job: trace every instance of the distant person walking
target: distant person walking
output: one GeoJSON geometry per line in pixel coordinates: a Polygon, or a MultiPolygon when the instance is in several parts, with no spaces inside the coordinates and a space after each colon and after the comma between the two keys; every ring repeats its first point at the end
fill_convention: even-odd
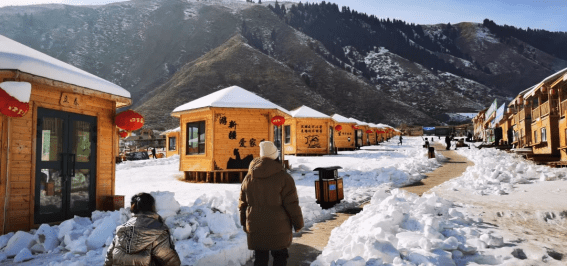
{"type": "Polygon", "coordinates": [[[450,150],[451,140],[452,142],[452,136],[448,135],[445,137],[446,149],[446,150],[450,150]]]}
{"type": "Polygon", "coordinates": [[[155,206],[155,200],[149,193],[138,193],[131,198],[131,210],[133,217],[124,224],[117,227],[116,234],[112,243],[108,248],[104,264],[106,266],[120,265],[121,266],[128,265],[132,266],[137,265],[147,266],[154,265],[165,265],[169,266],[181,264],[179,257],[170,238],[170,232],[163,219],[156,213],[155,206]]]}
{"type": "Polygon", "coordinates": [[[249,170],[242,184],[239,205],[241,225],[247,234],[248,249],[254,250],[255,256],[254,265],[263,266],[268,265],[270,250],[274,260],[273,265],[286,266],[289,255],[287,248],[292,244],[292,226],[297,233],[304,225],[303,216],[299,204],[296,186],[293,179],[285,170],[280,162],[276,160],[278,156],[278,150],[271,141],[260,142],[260,157],[253,160],[250,164],[249,170]]]}
{"type": "Polygon", "coordinates": [[[154,146],[151,151],[152,151],[152,156],[153,154],[154,159],[157,159],[156,152],[156,150],[154,146]]]}
{"type": "Polygon", "coordinates": [[[398,145],[404,145],[402,144],[403,142],[403,138],[401,134],[400,134],[399,138],[399,142],[398,145]]]}

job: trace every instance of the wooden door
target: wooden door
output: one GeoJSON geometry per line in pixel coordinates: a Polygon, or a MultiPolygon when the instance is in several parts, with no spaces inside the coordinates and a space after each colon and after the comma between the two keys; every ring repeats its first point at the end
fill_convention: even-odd
{"type": "Polygon", "coordinates": [[[66,220],[75,216],[90,216],[96,207],[96,153],[97,133],[96,129],[97,121],[95,117],[47,109],[38,108],[36,168],[34,224],[66,220]]]}

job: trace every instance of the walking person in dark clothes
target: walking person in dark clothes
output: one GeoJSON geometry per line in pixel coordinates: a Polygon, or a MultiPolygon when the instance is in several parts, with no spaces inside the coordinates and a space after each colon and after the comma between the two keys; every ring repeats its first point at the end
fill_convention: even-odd
{"type": "Polygon", "coordinates": [[[260,144],[260,157],[253,160],[250,164],[249,170],[242,184],[239,205],[241,225],[247,234],[248,249],[254,250],[255,258],[254,265],[261,266],[268,265],[270,250],[273,257],[273,265],[286,266],[289,255],[287,248],[292,244],[292,226],[296,233],[303,228],[304,224],[301,208],[299,204],[296,186],[294,180],[285,170],[280,162],[276,160],[278,156],[278,150],[272,142],[263,140],[260,144]]]}
{"type": "Polygon", "coordinates": [[[452,136],[447,135],[445,138],[446,148],[446,150],[450,150],[451,140],[452,142],[452,136]]]}
{"type": "Polygon", "coordinates": [[[157,160],[156,151],[155,147],[154,146],[152,149],[152,154],[155,160],[156,158],[157,160]]]}
{"type": "Polygon", "coordinates": [[[403,140],[401,133],[399,137],[399,141],[398,145],[404,145],[402,144],[403,140]]]}

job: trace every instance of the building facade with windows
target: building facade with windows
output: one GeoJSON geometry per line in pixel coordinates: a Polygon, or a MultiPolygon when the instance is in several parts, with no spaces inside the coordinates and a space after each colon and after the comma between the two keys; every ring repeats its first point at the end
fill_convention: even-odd
{"type": "Polygon", "coordinates": [[[179,118],[180,122],[179,142],[180,170],[185,172],[185,180],[211,182],[241,182],[248,170],[249,165],[253,158],[259,157],[259,143],[263,141],[271,141],[275,143],[279,150],[283,152],[282,137],[282,126],[276,126],[271,123],[272,119],[277,116],[289,116],[289,112],[273,103],[237,86],[231,86],[195,100],[180,106],[173,110],[172,116],[179,118]]]}
{"type": "Polygon", "coordinates": [[[356,122],[350,119],[345,117],[338,114],[335,114],[330,117],[336,122],[335,129],[335,145],[338,151],[345,150],[356,150],[355,141],[356,135],[354,127],[356,126],[356,122]],[[337,125],[339,125],[340,130],[337,130],[337,125]]]}
{"type": "Polygon", "coordinates": [[[15,107],[5,101],[8,97],[5,92],[16,86],[16,97],[22,98],[23,89],[28,89],[27,99],[22,101],[28,104],[27,114],[16,112],[17,116],[0,115],[0,231],[4,233],[35,228],[44,223],[57,223],[78,216],[89,217],[94,210],[104,209],[104,197],[113,196],[115,191],[115,158],[118,154],[118,133],[114,120],[117,108],[125,107],[131,104],[130,93],[123,88],[12,40],[0,35],[0,94],[0,109],[8,108],[14,112],[15,107]]]}

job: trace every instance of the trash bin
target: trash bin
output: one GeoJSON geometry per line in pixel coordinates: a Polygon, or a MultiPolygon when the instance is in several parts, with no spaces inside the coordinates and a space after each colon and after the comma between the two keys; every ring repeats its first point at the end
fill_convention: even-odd
{"type": "Polygon", "coordinates": [[[434,147],[429,147],[428,150],[428,158],[435,158],[435,151],[434,147]]]}
{"type": "Polygon", "coordinates": [[[339,166],[333,166],[331,167],[319,167],[313,170],[319,172],[319,179],[315,181],[315,185],[316,201],[323,209],[327,209],[332,207],[343,199],[344,199],[343,186],[343,179],[338,176],[338,172],[337,170],[343,168],[339,166]]]}

